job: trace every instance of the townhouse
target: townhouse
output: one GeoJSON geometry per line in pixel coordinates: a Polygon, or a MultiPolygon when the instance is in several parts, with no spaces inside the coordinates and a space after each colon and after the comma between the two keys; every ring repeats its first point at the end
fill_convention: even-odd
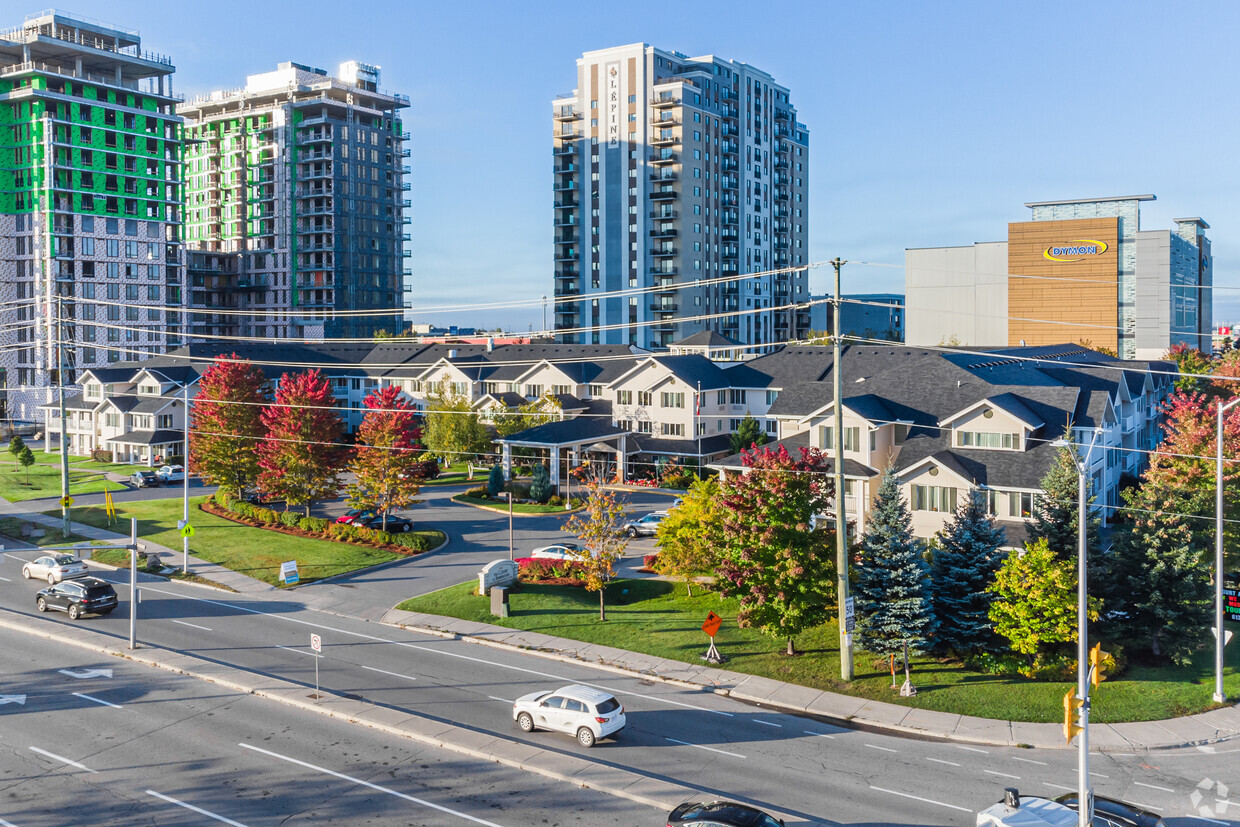
{"type": "MultiPolygon", "coordinates": [[[[440,395],[459,396],[491,423],[521,406],[534,402],[554,420],[495,440],[494,456],[510,474],[514,448],[524,448],[545,459],[556,484],[584,460],[620,478],[650,477],[664,463],[743,471],[741,456],[730,454],[730,438],[747,415],[758,419],[770,443],[833,450],[834,406],[831,348],[790,346],[751,359],[740,344],[710,332],[676,344],[664,355],[622,345],[460,345],[389,342],[353,344],[256,345],[225,350],[261,365],[274,389],[284,372],[318,368],[329,378],[348,433],[360,425],[366,395],[392,384],[423,411],[440,395]]],[[[884,468],[895,467],[919,536],[929,537],[941,529],[971,487],[985,490],[992,514],[1008,528],[1009,544],[1017,545],[1057,449],[1052,443],[1066,434],[1076,445],[1094,444],[1089,471],[1093,496],[1105,515],[1118,506],[1121,477],[1138,475],[1161,436],[1161,407],[1174,388],[1174,362],[1119,360],[1073,344],[949,353],[927,348],[853,345],[843,355],[844,503],[848,517],[863,528],[884,468]]],[[[145,361],[83,371],[80,392],[66,398],[66,436],[72,453],[112,450],[118,461],[152,464],[184,452],[186,397],[192,406],[199,376],[221,351],[221,347],[197,343],[145,361]]],[[[58,404],[45,405],[48,434],[59,434],[58,404]]]]}

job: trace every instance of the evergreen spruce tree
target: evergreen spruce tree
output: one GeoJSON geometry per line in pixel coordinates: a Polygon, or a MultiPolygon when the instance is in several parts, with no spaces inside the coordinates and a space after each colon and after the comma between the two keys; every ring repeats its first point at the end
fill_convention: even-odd
{"type": "Polygon", "coordinates": [[[496,465],[493,466],[489,473],[487,483],[488,494],[493,498],[497,497],[503,491],[505,483],[502,465],[496,465]]]}
{"type": "Polygon", "coordinates": [[[548,471],[545,466],[539,464],[534,467],[529,490],[530,498],[536,502],[542,503],[547,501],[552,496],[552,487],[548,471]]]}
{"type": "Polygon", "coordinates": [[[965,655],[981,651],[1000,651],[1006,647],[995,634],[989,616],[991,596],[987,591],[1006,555],[998,549],[1005,542],[1005,532],[988,513],[985,491],[975,488],[938,536],[939,546],[934,552],[931,567],[931,579],[936,622],[935,649],[965,655]]]}
{"type": "MultiPolygon", "coordinates": [[[[1061,560],[1075,559],[1078,552],[1078,517],[1079,479],[1076,465],[1079,455],[1073,444],[1060,449],[1054,463],[1041,482],[1043,495],[1036,498],[1028,527],[1030,544],[1044,538],[1052,552],[1061,560]]],[[[1094,509],[1087,509],[1087,550],[1090,555],[1099,548],[1098,537],[1101,517],[1094,509]]],[[[1094,503],[1094,497],[1087,491],[1088,503],[1094,503]]]]}
{"type": "Polygon", "coordinates": [[[919,653],[928,649],[929,637],[935,625],[927,566],[923,557],[921,543],[912,535],[911,514],[900,493],[894,470],[889,467],[884,474],[861,546],[860,562],[855,566],[856,582],[853,589],[857,622],[858,643],[863,648],[880,656],[901,653],[906,649],[919,653]]]}

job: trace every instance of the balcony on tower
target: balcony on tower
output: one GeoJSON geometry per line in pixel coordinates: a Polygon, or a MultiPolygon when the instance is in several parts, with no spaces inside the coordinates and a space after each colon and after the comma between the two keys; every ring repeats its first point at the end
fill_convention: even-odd
{"type": "Polygon", "coordinates": [[[678,192],[675,186],[669,184],[665,184],[651,190],[649,197],[653,200],[661,201],[674,199],[678,197],[678,192]]]}

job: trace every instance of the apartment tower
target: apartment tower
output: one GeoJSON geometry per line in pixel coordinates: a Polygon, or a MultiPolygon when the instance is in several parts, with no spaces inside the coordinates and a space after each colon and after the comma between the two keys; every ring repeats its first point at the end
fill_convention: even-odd
{"type": "Polygon", "coordinates": [[[0,344],[6,419],[40,422],[39,405],[50,402],[62,362],[70,384],[81,369],[163,352],[168,345],[180,345],[181,318],[164,308],[181,303],[180,118],[175,114],[171,80],[174,69],[168,57],[144,52],[138,32],[57,12],[41,12],[0,34],[0,344]],[[58,315],[62,350],[57,352],[58,315]]]}
{"type": "Polygon", "coordinates": [[[692,57],[640,43],[585,53],[577,62],[577,89],[553,102],[554,326],[559,342],[628,345],[659,349],[700,331],[715,331],[753,346],[796,338],[809,328],[809,310],[792,306],[808,301],[808,129],[798,121],[787,89],[753,66],[712,56],[692,57]]]}
{"type": "Polygon", "coordinates": [[[193,334],[308,338],[369,337],[377,328],[397,332],[402,325],[407,251],[408,134],[402,131],[401,110],[409,105],[408,97],[379,90],[380,67],[354,62],[343,63],[334,78],[321,69],[285,62],[272,72],[248,76],[245,88],[211,92],[178,107],[186,122],[186,243],[191,305],[224,312],[190,314],[193,334]],[[339,311],[372,311],[351,316],[339,311]]]}

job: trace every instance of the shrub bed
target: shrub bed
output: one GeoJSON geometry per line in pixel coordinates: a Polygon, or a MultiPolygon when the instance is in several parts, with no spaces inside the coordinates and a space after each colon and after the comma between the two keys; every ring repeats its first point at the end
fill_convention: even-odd
{"type": "Polygon", "coordinates": [[[334,523],[322,518],[306,517],[291,511],[281,512],[237,500],[224,492],[220,492],[199,507],[210,513],[245,524],[289,534],[365,546],[409,555],[429,550],[433,545],[430,537],[418,532],[394,533],[358,526],[334,523]]]}
{"type": "Polygon", "coordinates": [[[521,582],[584,586],[584,563],[577,561],[569,561],[529,557],[517,559],[519,578],[521,582]]]}

